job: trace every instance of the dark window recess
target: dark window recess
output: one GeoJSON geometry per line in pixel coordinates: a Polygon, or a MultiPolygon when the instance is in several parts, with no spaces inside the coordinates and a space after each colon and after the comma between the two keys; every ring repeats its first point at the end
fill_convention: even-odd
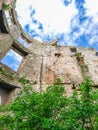
{"type": "Polygon", "coordinates": [[[17,71],[17,70],[19,67],[22,61],[22,58],[24,58],[12,49],[10,49],[6,55],[5,55],[1,61],[2,64],[4,64],[10,68],[15,71],[17,71]]]}
{"type": "Polygon", "coordinates": [[[98,88],[98,84],[95,84],[94,87],[97,88],[98,88]]]}
{"type": "Polygon", "coordinates": [[[61,55],[61,53],[55,53],[55,54],[56,57],[60,57],[61,55]]]}
{"type": "Polygon", "coordinates": [[[72,89],[76,89],[74,82],[72,88],[72,89]]]}
{"type": "Polygon", "coordinates": [[[21,56],[25,56],[28,55],[28,51],[25,49],[24,49],[17,44],[15,44],[17,43],[13,44],[12,49],[19,53],[21,56]]]}
{"type": "Polygon", "coordinates": [[[89,72],[88,67],[87,65],[83,64],[82,63],[81,68],[82,72],[89,72]]]}
{"type": "Polygon", "coordinates": [[[0,104],[4,104],[6,102],[11,91],[15,89],[15,86],[13,86],[3,82],[0,82],[0,104]]]}
{"type": "Polygon", "coordinates": [[[76,49],[77,48],[73,47],[71,49],[70,47],[71,53],[72,54],[74,54],[72,55],[76,54],[76,49]]]}
{"type": "Polygon", "coordinates": [[[0,32],[3,33],[8,33],[4,24],[3,15],[2,14],[2,10],[0,10],[0,32]]]}
{"type": "Polygon", "coordinates": [[[98,56],[98,52],[96,52],[96,56],[98,56]]]}

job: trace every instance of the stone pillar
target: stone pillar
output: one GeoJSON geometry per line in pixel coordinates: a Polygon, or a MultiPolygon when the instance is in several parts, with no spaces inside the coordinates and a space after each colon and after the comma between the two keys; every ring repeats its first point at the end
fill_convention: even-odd
{"type": "Polygon", "coordinates": [[[13,41],[13,40],[9,34],[2,34],[1,32],[0,37],[0,61],[2,59],[9,50],[11,48],[13,41]]]}

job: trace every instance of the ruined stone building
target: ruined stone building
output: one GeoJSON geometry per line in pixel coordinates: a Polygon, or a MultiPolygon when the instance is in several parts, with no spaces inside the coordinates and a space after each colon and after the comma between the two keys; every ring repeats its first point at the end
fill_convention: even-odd
{"type": "Polygon", "coordinates": [[[60,78],[65,86],[66,91],[69,95],[71,93],[72,89],[77,87],[83,80],[84,76],[89,76],[94,82],[95,86],[97,86],[98,82],[98,52],[92,48],[81,48],[69,46],[59,46],[57,45],[57,41],[55,40],[50,43],[42,43],[36,40],[32,39],[26,34],[24,32],[19,23],[17,19],[17,15],[15,11],[15,0],[0,0],[0,68],[2,68],[3,72],[3,73],[0,77],[0,104],[5,103],[9,103],[16,97],[18,93],[22,88],[21,84],[18,81],[19,77],[23,75],[25,75],[29,82],[35,83],[34,85],[34,89],[40,92],[42,92],[46,89],[48,85],[52,84],[55,80],[56,78],[60,78]],[[20,56],[21,58],[21,62],[18,66],[16,71],[12,69],[6,64],[1,61],[5,58],[9,51],[13,51],[12,55],[16,54],[20,56]]]}

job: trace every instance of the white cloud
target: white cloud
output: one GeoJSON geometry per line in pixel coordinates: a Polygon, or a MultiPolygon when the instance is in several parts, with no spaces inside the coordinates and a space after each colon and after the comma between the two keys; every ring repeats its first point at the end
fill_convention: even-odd
{"type": "Polygon", "coordinates": [[[87,32],[85,33],[89,35],[87,37],[88,39],[90,44],[94,44],[94,43],[98,42],[98,37],[97,39],[98,35],[98,0],[92,0],[94,1],[90,0],[85,0],[85,4],[84,4],[86,15],[87,17],[91,18],[91,22],[90,20],[89,23],[87,27],[85,32],[87,32]]]}
{"type": "Polygon", "coordinates": [[[44,26],[44,33],[50,33],[54,31],[55,32],[61,33],[63,32],[67,32],[69,30],[70,24],[71,19],[77,14],[77,8],[76,10],[74,0],[73,1],[68,7],[64,6],[63,2],[60,1],[62,0],[48,0],[50,1],[44,0],[31,0],[29,3],[28,0],[21,0],[23,1],[17,0],[16,7],[17,5],[16,11],[17,9],[18,15],[21,15],[19,19],[21,24],[22,24],[23,28],[28,22],[30,25],[32,29],[35,26],[31,24],[33,23],[32,22],[30,16],[30,12],[29,8],[31,4],[32,6],[36,11],[35,15],[32,17],[34,18],[41,22],[44,26]],[[22,4],[23,3],[24,3],[23,6],[24,8],[23,9],[21,8],[22,4]]]}
{"type": "Polygon", "coordinates": [[[70,22],[73,17],[77,14],[77,9],[75,7],[74,0],[73,1],[70,5],[66,7],[61,1],[62,0],[48,0],[50,1],[42,0],[36,0],[33,2],[33,6],[36,10],[36,15],[35,13],[34,18],[41,22],[44,26],[44,30],[47,30],[46,33],[52,32],[54,31],[55,33],[55,31],[59,33],[66,32],[69,30],[70,22]]]}
{"type": "Polygon", "coordinates": [[[90,0],[85,0],[85,4],[84,5],[86,9],[86,15],[92,17],[93,19],[98,21],[98,0],[92,0],[94,1],[90,0]],[[96,16],[97,16],[97,17],[96,18],[96,16]]]}
{"type": "Polygon", "coordinates": [[[72,38],[71,38],[74,44],[75,44],[74,41],[78,38],[83,35],[85,35],[85,36],[87,40],[90,45],[97,44],[98,42],[98,8],[97,4],[98,6],[98,1],[96,0],[91,1],[89,0],[85,0],[85,4],[83,4],[85,9],[85,14],[83,15],[87,17],[87,19],[82,23],[83,24],[79,23],[79,18],[80,18],[79,14],[75,17],[74,18],[71,25],[71,30],[73,31],[72,38]],[[78,28],[78,31],[75,31],[74,33],[73,28],[76,27],[78,28]]]}
{"type": "Polygon", "coordinates": [[[98,43],[98,25],[94,24],[96,23],[92,23],[88,25],[88,28],[86,32],[86,35],[90,45],[92,45],[98,43]]]}
{"type": "Polygon", "coordinates": [[[32,21],[30,17],[30,11],[29,7],[31,3],[32,5],[32,3],[30,0],[29,2],[26,0],[22,1],[24,0],[17,0],[16,5],[17,9],[16,7],[16,11],[19,13],[17,13],[18,15],[19,21],[23,28],[27,23],[31,23],[32,21]]]}
{"type": "MultiPolygon", "coordinates": [[[[65,0],[70,3],[66,6],[64,6],[64,0],[29,0],[31,1],[25,0],[21,0],[23,1],[17,0],[16,6],[17,6],[16,10],[17,10],[19,18],[19,20],[23,28],[25,27],[25,25],[29,24],[30,29],[30,33],[33,29],[39,35],[34,37],[41,41],[46,37],[44,36],[48,36],[52,38],[55,38],[61,34],[63,34],[63,40],[60,41],[60,42],[63,46],[64,44],[71,45],[77,45],[76,41],[80,36],[85,35],[85,36],[87,40],[90,45],[97,43],[98,41],[97,34],[98,36],[98,0],[85,0],[85,3],[83,4],[85,11],[82,15],[80,16],[77,7],[76,9],[75,0],[65,0]],[[43,30],[38,29],[39,25],[37,24],[33,24],[32,21],[34,19],[40,22],[43,26],[43,30]],[[87,19],[81,23],[79,21],[80,17],[82,17],[83,15],[87,17],[87,19]],[[32,16],[32,19],[30,16],[31,10],[32,8],[35,9],[36,13],[32,16]],[[75,26],[79,30],[75,31],[74,30],[75,26]]],[[[32,33],[31,34],[32,36],[32,33]]]]}

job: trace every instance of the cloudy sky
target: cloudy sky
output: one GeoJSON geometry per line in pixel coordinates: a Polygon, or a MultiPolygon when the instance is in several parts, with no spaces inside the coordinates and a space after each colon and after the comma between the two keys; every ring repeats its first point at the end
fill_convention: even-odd
{"type": "Polygon", "coordinates": [[[73,45],[80,46],[93,47],[97,49],[98,51],[98,37],[97,39],[98,31],[98,0],[17,0],[16,7],[16,9],[18,16],[19,21],[23,28],[25,32],[27,32],[31,37],[39,40],[40,41],[47,41],[49,42],[55,39],[59,40],[58,41],[58,44],[63,45],[73,45]]]}
{"type": "MultiPolygon", "coordinates": [[[[98,37],[97,39],[98,31],[98,0],[17,0],[16,5],[16,10],[18,15],[18,19],[24,30],[27,33],[33,38],[34,38],[42,42],[50,42],[55,39],[57,39],[59,44],[63,46],[66,45],[73,45],[82,47],[92,47],[96,49],[98,52],[98,37]]],[[[11,49],[7,54],[2,60],[1,62],[5,64],[11,68],[16,72],[22,60],[22,57],[16,53],[11,49]]],[[[21,39],[17,39],[24,44],[27,48],[27,43],[20,38],[21,39]]]]}

